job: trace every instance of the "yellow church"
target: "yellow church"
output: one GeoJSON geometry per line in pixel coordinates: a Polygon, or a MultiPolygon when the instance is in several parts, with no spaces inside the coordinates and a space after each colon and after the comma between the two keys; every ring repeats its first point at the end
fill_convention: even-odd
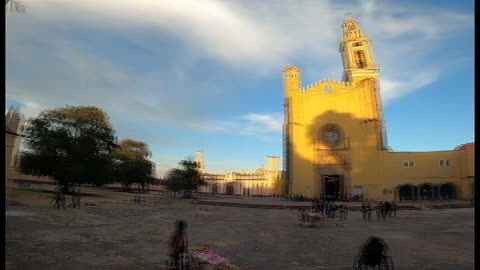
{"type": "Polygon", "coordinates": [[[473,199],[475,174],[474,169],[474,143],[466,144],[451,151],[417,152],[393,152],[388,148],[379,84],[379,67],[375,61],[372,42],[362,30],[356,19],[348,18],[343,23],[343,38],[340,45],[340,52],[343,60],[344,74],[342,81],[321,81],[308,87],[302,86],[302,73],[300,67],[288,66],[284,69],[285,109],[284,140],[285,168],[285,190],[287,194],[299,194],[310,196],[325,194],[362,194],[367,198],[377,200],[418,200],[473,199]]]}

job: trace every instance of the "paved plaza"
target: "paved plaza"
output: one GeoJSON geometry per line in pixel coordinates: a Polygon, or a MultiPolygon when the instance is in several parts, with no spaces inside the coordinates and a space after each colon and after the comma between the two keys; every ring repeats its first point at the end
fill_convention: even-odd
{"type": "Polygon", "coordinates": [[[97,196],[96,201],[105,201],[94,206],[83,206],[79,209],[56,210],[46,204],[24,205],[9,203],[6,207],[6,269],[161,269],[166,258],[168,238],[173,229],[176,218],[188,221],[188,235],[191,247],[207,245],[240,267],[247,269],[351,269],[358,248],[370,235],[381,236],[390,246],[390,252],[395,264],[395,269],[474,269],[474,208],[407,210],[398,212],[397,217],[389,218],[385,223],[379,222],[366,223],[361,220],[361,212],[351,210],[348,222],[342,223],[337,219],[326,228],[304,228],[297,225],[297,210],[262,209],[192,204],[190,200],[162,198],[155,194],[145,195],[147,202],[137,205],[130,202],[128,198],[131,194],[122,194],[122,198],[112,202],[97,196]]]}

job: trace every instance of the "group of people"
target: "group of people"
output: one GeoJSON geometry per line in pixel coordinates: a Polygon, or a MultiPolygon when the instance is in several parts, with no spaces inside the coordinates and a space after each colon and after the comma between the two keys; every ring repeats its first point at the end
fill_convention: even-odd
{"type": "Polygon", "coordinates": [[[364,198],[363,194],[349,194],[341,193],[327,194],[323,194],[323,193],[318,196],[320,199],[324,199],[328,201],[333,201],[352,202],[359,202],[364,200],[364,198]]]}
{"type": "Polygon", "coordinates": [[[373,217],[371,217],[373,209],[375,212],[377,217],[377,221],[381,222],[381,219],[384,223],[385,221],[386,216],[392,217],[393,216],[391,215],[396,216],[396,212],[398,208],[395,202],[391,202],[391,203],[387,201],[383,202],[379,201],[380,202],[375,203],[371,200],[366,201],[368,202],[363,202],[361,208],[363,220],[370,222],[372,218],[373,217]]]}
{"type": "Polygon", "coordinates": [[[340,219],[340,221],[346,221],[348,218],[349,209],[347,204],[338,204],[334,201],[318,200],[314,200],[312,207],[309,212],[307,209],[299,209],[299,220],[303,224],[308,223],[308,212],[317,213],[326,217],[327,218],[335,219],[337,215],[336,214],[338,211],[338,216],[340,219]]]}
{"type": "Polygon", "coordinates": [[[308,201],[312,199],[308,197],[300,194],[292,194],[288,195],[288,197],[289,200],[298,201],[308,201]]]}
{"type": "Polygon", "coordinates": [[[55,190],[51,200],[50,203],[51,205],[53,202],[53,207],[58,209],[62,207],[64,210],[66,206],[66,194],[70,193],[71,197],[71,202],[68,206],[71,208],[80,208],[80,199],[81,201],[80,189],[73,189],[73,190],[69,192],[69,191],[63,188],[57,187],[55,190]]]}
{"type": "MultiPolygon", "coordinates": [[[[329,201],[324,198],[323,200],[319,198],[314,198],[312,201],[312,206],[310,212],[305,209],[299,209],[299,220],[305,223],[308,219],[309,212],[318,213],[325,216],[329,218],[335,219],[337,211],[340,221],[346,221],[348,218],[349,208],[347,204],[341,204],[334,201],[329,201]]],[[[380,201],[375,203],[372,199],[362,203],[361,209],[363,220],[368,221],[368,222],[372,221],[372,211],[375,211],[377,217],[377,221],[384,221],[388,215],[390,217],[395,216],[398,208],[395,202],[387,202],[389,201],[382,202],[380,201]]]]}
{"type": "Polygon", "coordinates": [[[324,199],[322,200],[318,199],[314,199],[312,202],[312,209],[316,212],[318,212],[330,218],[335,218],[336,211],[339,211],[341,221],[346,220],[346,219],[348,215],[348,205],[344,204],[338,204],[334,201],[328,201],[324,199]]]}
{"type": "Polygon", "coordinates": [[[62,208],[65,209],[66,203],[66,198],[64,190],[59,187],[57,187],[54,192],[51,200],[50,203],[51,205],[53,202],[53,207],[59,209],[60,207],[64,207],[62,208]]]}
{"type": "Polygon", "coordinates": [[[133,201],[134,203],[138,204],[142,202],[142,199],[141,195],[135,195],[133,201]]]}
{"type": "Polygon", "coordinates": [[[317,199],[318,200],[332,201],[353,202],[359,202],[364,201],[364,195],[362,194],[349,194],[339,193],[329,194],[321,194],[314,197],[310,197],[299,194],[290,194],[288,197],[289,200],[298,201],[312,201],[317,199]]]}

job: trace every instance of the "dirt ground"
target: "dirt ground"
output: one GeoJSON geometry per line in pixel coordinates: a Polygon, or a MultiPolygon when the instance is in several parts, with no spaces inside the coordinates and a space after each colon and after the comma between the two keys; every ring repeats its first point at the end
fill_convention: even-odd
{"type": "Polygon", "coordinates": [[[362,221],[360,212],[350,211],[348,222],[342,223],[337,219],[326,228],[304,228],[297,225],[296,210],[275,210],[191,204],[189,200],[164,198],[157,194],[143,195],[145,201],[138,205],[132,202],[134,194],[97,190],[93,188],[81,190],[91,195],[82,198],[82,208],[58,210],[48,205],[49,193],[39,192],[53,187],[33,187],[29,188],[14,188],[7,194],[6,217],[6,269],[162,269],[166,259],[168,238],[173,229],[176,218],[188,221],[188,235],[191,247],[207,245],[232,261],[235,265],[248,269],[351,269],[359,245],[372,235],[382,237],[390,247],[389,253],[395,264],[395,269],[474,269],[474,208],[432,210],[434,209],[399,211],[396,217],[388,218],[385,223],[379,222],[366,223],[362,221]],[[93,203],[97,206],[83,206],[84,202],[93,203]]]}

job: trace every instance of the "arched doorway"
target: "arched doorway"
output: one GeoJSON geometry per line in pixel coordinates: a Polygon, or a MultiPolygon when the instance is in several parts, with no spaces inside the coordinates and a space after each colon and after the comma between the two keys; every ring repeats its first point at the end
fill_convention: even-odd
{"type": "Polygon", "coordinates": [[[431,184],[423,184],[419,186],[420,191],[419,192],[421,198],[419,199],[427,200],[431,200],[433,197],[433,189],[431,184]]]}
{"type": "Polygon", "coordinates": [[[411,185],[403,185],[399,187],[399,196],[400,200],[413,200],[415,195],[415,187],[411,185]]]}
{"type": "Polygon", "coordinates": [[[342,191],[341,186],[342,188],[341,181],[341,176],[339,175],[325,175],[323,176],[324,190],[324,194],[333,199],[333,197],[338,195],[342,191]]]}
{"type": "Polygon", "coordinates": [[[444,184],[440,185],[440,195],[443,200],[448,200],[455,199],[455,186],[452,184],[444,184]]]}
{"type": "Polygon", "coordinates": [[[234,193],[234,185],[232,184],[227,184],[226,189],[226,194],[229,195],[233,195],[234,193]]]}

